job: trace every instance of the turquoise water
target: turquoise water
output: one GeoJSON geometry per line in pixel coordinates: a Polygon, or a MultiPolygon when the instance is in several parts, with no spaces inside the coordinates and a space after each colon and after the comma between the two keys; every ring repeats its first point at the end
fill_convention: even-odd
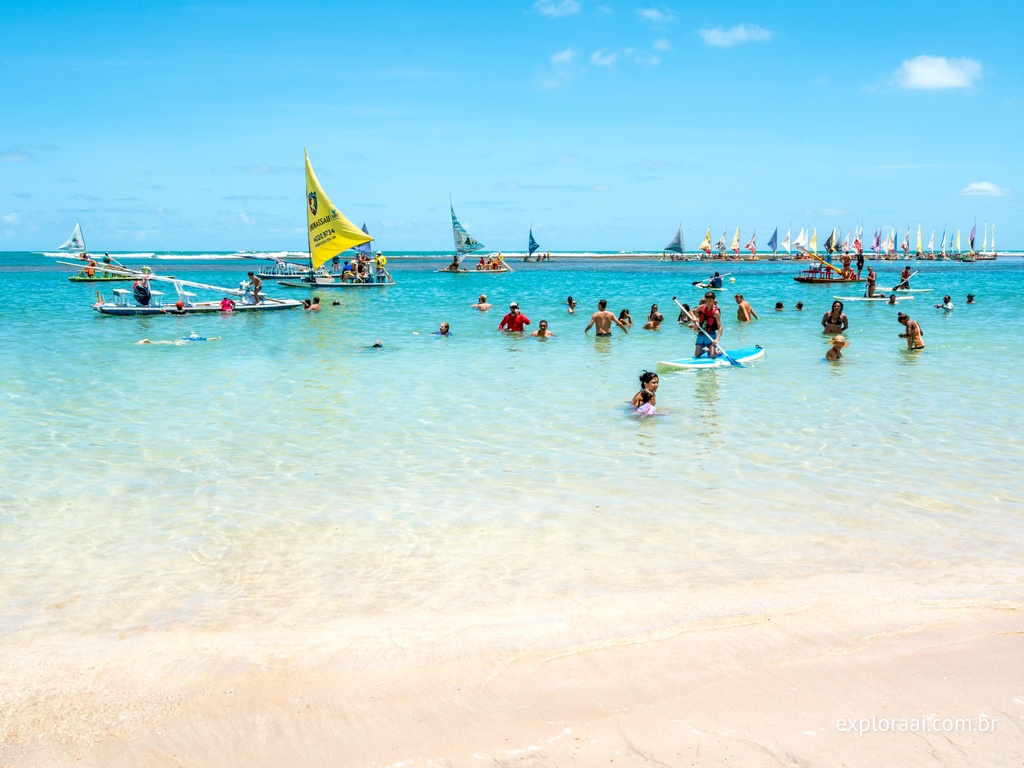
{"type": "MultiPolygon", "coordinates": [[[[828,363],[820,322],[836,290],[794,283],[795,263],[693,264],[571,258],[540,265],[513,263],[509,275],[437,275],[444,261],[390,259],[397,286],[321,294],[325,310],[193,317],[106,317],[90,310],[97,286],[67,282],[67,271],[39,254],[0,254],[0,347],[3,359],[0,490],[0,637],[9,642],[75,634],[102,637],[144,626],[169,632],[274,627],[285,633],[329,633],[350,643],[355,659],[559,646],[807,602],[823,594],[823,584],[867,583],[908,600],[999,600],[1018,596],[1024,528],[1017,471],[1022,456],[1020,372],[1024,279],[1019,258],[980,263],[916,262],[913,286],[936,288],[898,306],[922,324],[927,349],[907,353],[894,307],[849,301],[849,347],[840,363],[828,363]],[[626,407],[642,370],[692,353],[693,333],[675,323],[673,295],[694,306],[701,292],[690,285],[716,269],[730,273],[762,319],[737,328],[731,290],[722,293],[728,349],[762,344],[768,356],[753,367],[661,375],[657,417],[638,419],[626,407]],[[661,330],[597,340],[582,331],[600,298],[642,320],[655,302],[669,318],[661,330]],[[534,323],[547,318],[556,337],[546,340],[499,334],[495,328],[512,299],[534,323]],[[174,340],[192,332],[221,340],[183,345],[137,345],[139,339],[174,340]],[[495,305],[487,314],[469,308],[483,291],[495,305]],[[958,307],[949,315],[932,307],[948,292],[958,307]],[[452,338],[431,336],[442,320],[451,323],[452,338]],[[565,310],[569,294],[580,303],[575,316],[565,310]]],[[[217,285],[236,285],[253,262],[181,259],[159,263],[159,271],[217,285]]],[[[901,263],[876,263],[880,286],[894,286],[901,263]]],[[[270,295],[307,295],[266,283],[270,295]]]]}

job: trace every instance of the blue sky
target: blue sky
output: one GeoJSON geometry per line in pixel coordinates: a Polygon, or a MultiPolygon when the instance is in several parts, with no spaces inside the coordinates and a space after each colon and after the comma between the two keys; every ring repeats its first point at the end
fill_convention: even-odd
{"type": "Polygon", "coordinates": [[[680,222],[692,249],[710,225],[714,238],[739,226],[744,243],[754,227],[763,248],[773,228],[879,226],[953,228],[996,222],[1000,247],[1024,247],[1021,121],[1024,116],[1023,10],[1013,2],[820,4],[591,2],[567,0],[480,3],[326,2],[301,5],[257,2],[30,2],[6,4],[0,22],[0,250],[54,249],[79,221],[93,250],[306,250],[302,145],[335,206],[359,224],[365,221],[382,249],[450,249],[449,192],[466,229],[492,249],[523,250],[530,225],[544,249],[656,250],[667,244],[680,222]]]}

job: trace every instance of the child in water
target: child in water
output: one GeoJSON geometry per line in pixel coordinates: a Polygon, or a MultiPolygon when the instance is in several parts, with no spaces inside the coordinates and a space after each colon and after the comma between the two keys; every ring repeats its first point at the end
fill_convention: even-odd
{"type": "Polygon", "coordinates": [[[827,360],[840,360],[842,357],[842,350],[849,346],[849,344],[842,335],[837,335],[831,339],[831,346],[825,356],[827,360]]]}
{"type": "Polygon", "coordinates": [[[659,384],[659,379],[656,373],[644,370],[640,375],[639,379],[641,387],[640,391],[632,398],[631,404],[634,409],[638,408],[646,401],[643,399],[645,392],[651,395],[649,401],[652,406],[656,405],[656,394],[659,384]]]}
{"type": "Polygon", "coordinates": [[[656,408],[653,402],[654,398],[653,393],[646,389],[642,389],[638,394],[641,402],[633,408],[634,412],[640,415],[650,416],[656,414],[656,408]]]}

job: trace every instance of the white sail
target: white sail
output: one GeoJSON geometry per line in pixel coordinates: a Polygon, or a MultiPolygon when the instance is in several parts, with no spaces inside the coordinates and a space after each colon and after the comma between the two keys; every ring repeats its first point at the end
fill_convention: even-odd
{"type": "Polygon", "coordinates": [[[801,227],[801,230],[793,244],[794,249],[798,250],[798,251],[802,248],[806,247],[807,241],[807,234],[805,228],[801,227]]]}
{"type": "Polygon", "coordinates": [[[996,247],[994,231],[995,227],[993,222],[992,228],[991,245],[991,253],[996,253],[996,247]]]}
{"type": "Polygon", "coordinates": [[[988,249],[988,226],[986,221],[984,227],[982,253],[986,253],[988,249]]]}
{"type": "Polygon", "coordinates": [[[791,253],[791,228],[787,230],[785,238],[782,242],[782,246],[786,251],[787,253],[791,253]]]}
{"type": "Polygon", "coordinates": [[[930,237],[928,245],[928,251],[933,253],[934,249],[934,230],[933,230],[930,237]]]}
{"type": "Polygon", "coordinates": [[[80,225],[77,221],[74,230],[70,238],[64,244],[60,246],[58,250],[79,253],[85,252],[86,249],[80,225]]]}

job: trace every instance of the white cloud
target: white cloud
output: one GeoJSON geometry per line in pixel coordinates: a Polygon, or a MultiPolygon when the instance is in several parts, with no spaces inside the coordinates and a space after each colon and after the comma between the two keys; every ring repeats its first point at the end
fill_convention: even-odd
{"type": "Polygon", "coordinates": [[[540,84],[542,88],[553,89],[565,86],[575,77],[579,70],[576,61],[579,55],[579,50],[571,47],[552,54],[549,58],[551,67],[540,75],[540,84]]]}
{"type": "Polygon", "coordinates": [[[577,13],[581,10],[581,4],[575,0],[537,0],[533,6],[540,14],[555,18],[570,15],[577,13]]]}
{"type": "Polygon", "coordinates": [[[0,162],[18,163],[23,162],[29,162],[35,159],[33,155],[29,151],[22,149],[12,149],[0,152],[0,162]]]}
{"type": "Polygon", "coordinates": [[[592,52],[590,59],[593,64],[597,66],[610,67],[617,61],[619,54],[614,51],[608,51],[607,48],[592,52]]]}
{"type": "Polygon", "coordinates": [[[666,52],[671,50],[671,45],[667,38],[660,38],[656,40],[653,46],[654,50],[666,52]]]}
{"type": "Polygon", "coordinates": [[[739,24],[729,29],[723,29],[719,28],[699,30],[699,34],[707,45],[718,47],[730,47],[749,42],[766,42],[774,36],[774,32],[764,29],[756,24],[739,24]]]}
{"type": "Polygon", "coordinates": [[[656,24],[665,24],[675,21],[674,13],[667,9],[647,8],[636,10],[639,16],[646,21],[656,24]]]}
{"type": "Polygon", "coordinates": [[[896,73],[896,81],[901,88],[915,90],[934,90],[971,87],[982,78],[982,66],[979,60],[967,58],[951,58],[922,55],[908,60],[904,60],[896,73]]]}
{"type": "Polygon", "coordinates": [[[577,49],[571,47],[560,51],[559,51],[551,55],[550,62],[556,65],[569,65],[574,62],[579,53],[577,49]]]}
{"type": "Polygon", "coordinates": [[[20,216],[16,213],[12,213],[10,214],[6,214],[0,218],[4,223],[14,225],[20,223],[20,216]]]}
{"type": "Polygon", "coordinates": [[[960,195],[973,196],[1004,196],[1009,194],[1009,190],[987,181],[971,183],[960,191],[960,195]]]}

